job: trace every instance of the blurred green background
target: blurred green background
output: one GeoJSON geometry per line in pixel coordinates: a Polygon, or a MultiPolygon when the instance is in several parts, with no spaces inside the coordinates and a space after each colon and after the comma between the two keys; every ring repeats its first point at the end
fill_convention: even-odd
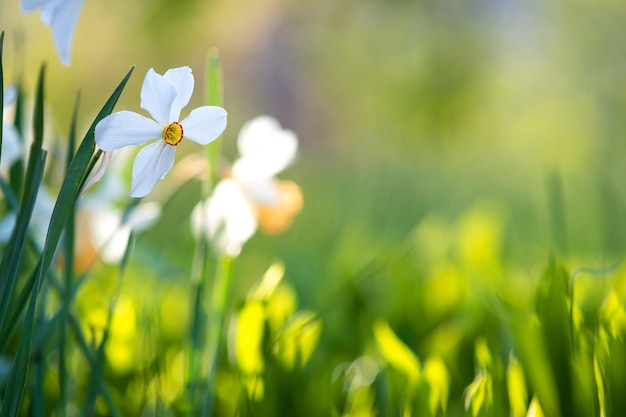
{"type": "MultiPolygon", "coordinates": [[[[85,127],[126,71],[135,64],[136,69],[116,108],[139,111],[139,93],[144,74],[152,66],[158,72],[189,64],[196,77],[196,88],[189,109],[201,104],[204,67],[208,48],[218,47],[224,75],[224,106],[229,113],[229,124],[221,140],[226,158],[235,158],[237,133],[244,122],[260,114],[270,114],[299,135],[299,160],[280,177],[295,180],[303,189],[304,207],[289,230],[278,236],[255,235],[246,245],[235,266],[234,307],[275,259],[285,263],[287,281],[296,290],[299,306],[322,313],[325,329],[318,360],[336,363],[363,353],[352,338],[370,317],[382,316],[398,324],[405,339],[419,354],[429,351],[417,313],[436,315],[437,306],[428,306],[428,296],[439,297],[449,288],[425,290],[419,276],[433,274],[427,260],[451,251],[456,264],[466,258],[496,262],[498,279],[520,278],[517,286],[536,281],[548,255],[555,252],[574,266],[603,265],[619,259],[624,251],[625,216],[626,136],[626,5],[616,1],[465,1],[347,0],[289,1],[111,0],[104,2],[86,0],[77,26],[70,68],[61,66],[56,56],[50,32],[35,15],[21,15],[16,1],[0,2],[0,25],[5,31],[5,73],[8,81],[19,80],[32,92],[41,61],[48,63],[47,95],[54,136],[66,136],[76,91],[82,91],[80,119],[85,127]]],[[[139,236],[132,271],[162,283],[164,291],[188,283],[193,242],[189,232],[189,212],[198,199],[199,184],[190,182],[173,196],[156,226],[139,236]]],[[[141,294],[141,280],[129,278],[137,287],[141,294]]]]}

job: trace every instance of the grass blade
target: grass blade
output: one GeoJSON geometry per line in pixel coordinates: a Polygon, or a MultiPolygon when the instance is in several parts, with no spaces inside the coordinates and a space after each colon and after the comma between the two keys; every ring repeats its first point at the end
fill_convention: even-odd
{"type": "MultiPolygon", "coordinates": [[[[62,301],[61,314],[61,319],[59,322],[59,344],[58,349],[59,353],[58,368],[59,395],[58,406],[58,411],[60,416],[66,416],[67,396],[67,381],[68,377],[67,373],[66,354],[67,328],[67,321],[72,299],[71,295],[72,291],[72,284],[74,280],[75,233],[75,225],[76,221],[75,210],[73,207],[68,216],[64,237],[64,284],[61,296],[62,301]]],[[[76,138],[76,129],[80,99],[80,94],[77,94],[75,105],[70,127],[66,159],[68,171],[74,155],[76,138]]]]}
{"type": "Polygon", "coordinates": [[[0,329],[3,328],[10,299],[17,279],[17,275],[26,239],[28,226],[30,222],[43,172],[46,152],[42,150],[43,136],[43,96],[45,68],[41,67],[36,98],[33,126],[34,130],[34,140],[31,147],[26,176],[27,180],[21,205],[13,232],[7,249],[0,265],[0,288],[2,292],[0,299],[0,329]]]}
{"type": "Polygon", "coordinates": [[[94,360],[91,364],[92,367],[88,384],[87,392],[83,410],[83,415],[94,415],[96,399],[101,392],[102,383],[104,379],[105,352],[104,351],[109,334],[115,307],[115,299],[119,294],[121,288],[121,284],[125,269],[133,244],[134,236],[132,232],[129,236],[124,254],[118,270],[118,280],[114,297],[109,306],[106,325],[102,340],[96,352],[94,360]]]}
{"type": "MultiPolygon", "coordinates": [[[[4,110],[4,79],[2,59],[3,55],[4,31],[0,32],[0,114],[3,114],[4,110]]],[[[0,161],[2,155],[3,127],[3,123],[0,123],[0,161]]]]}
{"type": "MultiPolygon", "coordinates": [[[[15,360],[12,367],[4,397],[5,400],[0,411],[0,417],[12,417],[18,415],[19,408],[24,391],[29,364],[30,356],[30,348],[32,341],[32,331],[35,309],[36,292],[37,288],[33,288],[28,309],[28,314],[24,324],[25,331],[23,333],[15,360]]],[[[43,168],[45,164],[46,153],[44,152],[40,157],[39,169],[35,172],[32,178],[37,181],[36,183],[37,187],[29,187],[32,193],[24,195],[26,199],[32,200],[31,211],[35,200],[37,189],[43,175],[43,168]]],[[[23,246],[25,238],[22,237],[21,245],[23,246]]],[[[36,185],[32,182],[31,185],[36,185]]]]}
{"type": "Polygon", "coordinates": [[[132,68],[115,90],[93,122],[71,162],[60,190],[58,198],[53,211],[46,239],[39,264],[33,289],[24,322],[22,334],[15,361],[12,368],[5,396],[5,400],[0,411],[0,417],[12,417],[18,414],[25,388],[30,358],[30,353],[37,298],[41,287],[42,281],[52,263],[56,249],[66,222],[79,194],[84,179],[89,174],[88,170],[95,147],[94,132],[96,124],[107,115],[111,113],[133,70],[132,68]]]}

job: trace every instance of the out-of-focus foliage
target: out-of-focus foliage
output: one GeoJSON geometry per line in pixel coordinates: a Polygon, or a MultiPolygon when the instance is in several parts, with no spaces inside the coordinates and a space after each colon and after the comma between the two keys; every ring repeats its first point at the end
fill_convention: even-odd
{"type": "MultiPolygon", "coordinates": [[[[225,159],[235,160],[237,134],[244,122],[260,114],[272,114],[301,140],[297,161],[285,174],[301,188],[305,203],[289,230],[277,236],[256,233],[234,263],[232,290],[227,304],[227,340],[217,360],[215,415],[296,416],[626,416],[626,313],[625,228],[626,128],[626,61],[622,50],[626,32],[626,6],[618,2],[492,1],[264,1],[252,2],[113,0],[102,2],[85,0],[74,38],[71,70],[59,64],[49,30],[35,14],[21,15],[17,0],[0,3],[0,28],[6,31],[3,59],[5,79],[17,82],[21,90],[15,122],[29,138],[31,102],[42,57],[48,62],[47,70],[45,146],[50,152],[44,179],[58,190],[76,90],[82,91],[77,130],[83,133],[120,77],[135,63],[137,73],[190,65],[200,89],[207,48],[218,47],[224,74],[224,104],[230,122],[221,140],[225,159]]],[[[188,413],[189,336],[193,327],[191,295],[194,243],[189,218],[202,190],[188,155],[200,150],[192,145],[177,152],[182,168],[163,180],[147,202],[163,202],[160,219],[137,237],[124,273],[92,256],[78,268],[80,287],[73,296],[65,354],[60,353],[57,314],[65,296],[50,281],[43,289],[46,301],[38,306],[43,331],[34,335],[35,352],[22,414],[27,416],[45,398],[45,415],[69,415],[87,409],[92,371],[102,364],[103,394],[93,401],[94,415],[111,415],[114,403],[121,415],[184,415],[188,413]],[[60,361],[70,376],[66,393],[58,386],[60,361]]],[[[4,389],[19,337],[18,333],[0,342],[0,386],[4,389]]],[[[116,107],[136,110],[142,76],[133,76],[116,107]]],[[[24,257],[19,290],[37,261],[35,248],[24,257]]],[[[19,178],[12,172],[10,186],[19,190],[19,178]]],[[[194,94],[191,106],[202,105],[202,94],[194,94]]]]}

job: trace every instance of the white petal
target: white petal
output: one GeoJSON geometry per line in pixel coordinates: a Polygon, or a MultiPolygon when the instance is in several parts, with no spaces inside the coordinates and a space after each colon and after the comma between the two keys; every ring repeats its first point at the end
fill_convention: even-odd
{"type": "Polygon", "coordinates": [[[233,165],[233,174],[239,179],[245,181],[272,177],[287,167],[295,157],[298,145],[296,135],[291,131],[282,129],[276,120],[267,116],[261,116],[250,121],[243,126],[238,137],[238,148],[242,157],[233,165]]]}
{"type": "Polygon", "coordinates": [[[40,18],[47,26],[51,26],[54,20],[55,16],[63,7],[63,0],[45,0],[40,3],[41,9],[40,18]]]}
{"type": "Polygon", "coordinates": [[[192,94],[194,86],[194,78],[191,69],[187,66],[171,69],[166,72],[163,77],[173,86],[176,92],[176,96],[171,106],[169,114],[169,122],[175,121],[179,120],[181,110],[188,104],[192,94]]]}
{"type": "Polygon", "coordinates": [[[40,247],[43,247],[46,238],[54,207],[56,203],[56,197],[52,195],[46,190],[44,188],[40,188],[37,194],[37,198],[34,206],[29,229],[34,239],[40,247]]]}
{"type": "Polygon", "coordinates": [[[5,87],[3,98],[3,107],[5,108],[11,105],[16,101],[17,97],[17,88],[15,84],[11,83],[5,87]]]}
{"type": "Polygon", "coordinates": [[[141,149],[134,162],[132,173],[132,183],[130,197],[140,198],[150,193],[156,183],[166,175],[172,167],[174,163],[175,147],[166,144],[165,141],[160,140],[141,149]]]}
{"type": "Polygon", "coordinates": [[[156,73],[152,68],[147,71],[141,90],[141,102],[140,107],[149,112],[152,116],[161,126],[165,126],[174,121],[169,118],[170,112],[173,104],[176,99],[176,91],[173,85],[161,75],[156,73]]]}
{"type": "Polygon", "coordinates": [[[8,242],[15,226],[17,215],[15,212],[9,212],[4,215],[0,220],[0,243],[4,244],[8,242]]]}
{"type": "Polygon", "coordinates": [[[89,222],[90,236],[98,250],[98,254],[105,262],[110,264],[119,262],[122,258],[125,251],[130,230],[121,226],[121,220],[122,214],[120,210],[110,206],[102,206],[92,210],[89,214],[89,222]]]}
{"type": "Polygon", "coordinates": [[[121,111],[107,116],[98,123],[95,128],[95,141],[99,148],[105,151],[112,151],[126,146],[143,144],[148,141],[161,138],[164,128],[152,120],[136,113],[128,111],[121,111]]]}
{"type": "Polygon", "coordinates": [[[229,178],[220,182],[216,187],[210,199],[197,205],[192,214],[192,228],[196,236],[204,223],[204,231],[221,252],[233,256],[238,256],[242,246],[255,232],[257,228],[257,222],[254,209],[246,199],[237,183],[229,178]]]}
{"type": "Polygon", "coordinates": [[[22,156],[23,150],[19,136],[19,134],[15,127],[7,123],[3,123],[3,130],[2,151],[0,165],[1,168],[8,168],[18,159],[22,156]]]}
{"type": "Polygon", "coordinates": [[[81,197],[85,195],[88,190],[101,180],[109,165],[112,157],[113,152],[103,152],[100,159],[98,167],[95,172],[93,172],[87,181],[84,185],[81,192],[81,197]]]}
{"type": "Polygon", "coordinates": [[[264,206],[272,206],[277,203],[279,196],[278,182],[272,178],[270,179],[263,179],[246,182],[240,184],[244,195],[252,202],[257,205],[264,206]]]}
{"type": "Polygon", "coordinates": [[[161,214],[161,205],[155,202],[148,202],[137,205],[130,213],[125,223],[133,230],[138,231],[144,230],[150,227],[157,221],[161,214]]]}
{"type": "Polygon", "coordinates": [[[223,108],[215,106],[205,106],[194,109],[181,123],[184,131],[184,137],[202,145],[206,145],[216,139],[225,129],[227,122],[227,113],[223,108]]]}
{"type": "Polygon", "coordinates": [[[110,264],[116,264],[121,261],[126,251],[129,237],[131,231],[129,226],[121,226],[120,228],[116,229],[105,246],[100,249],[99,255],[104,262],[110,264]]]}
{"type": "MultiPolygon", "coordinates": [[[[53,15],[51,22],[52,30],[56,48],[61,60],[65,65],[69,65],[71,61],[70,58],[72,41],[75,29],[82,4],[82,0],[64,0],[62,5],[58,6],[53,15]]],[[[42,8],[42,17],[44,13],[45,5],[42,8]]]]}
{"type": "Polygon", "coordinates": [[[46,0],[22,0],[21,3],[21,9],[25,12],[29,13],[34,11],[37,7],[41,6],[45,1],[46,0]]]}

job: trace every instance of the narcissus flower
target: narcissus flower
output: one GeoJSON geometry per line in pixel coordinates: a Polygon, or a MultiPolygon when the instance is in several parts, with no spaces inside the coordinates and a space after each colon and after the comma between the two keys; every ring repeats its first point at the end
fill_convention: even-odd
{"type": "Polygon", "coordinates": [[[70,65],[71,46],[75,28],[83,1],[84,0],[22,0],[21,5],[23,11],[28,12],[33,12],[36,8],[41,7],[41,19],[44,23],[52,28],[54,42],[59,56],[64,65],[70,65]]]}
{"type": "Polygon", "coordinates": [[[130,203],[130,206],[123,209],[116,204],[124,199],[126,185],[122,173],[132,157],[132,150],[127,148],[116,152],[115,159],[108,164],[107,174],[97,186],[91,189],[80,199],[76,217],[76,239],[74,259],[74,264],[79,272],[91,267],[98,258],[107,264],[116,264],[120,262],[127,248],[128,241],[131,231],[137,233],[149,228],[157,221],[161,214],[161,206],[155,201],[130,203]]]}
{"type": "Polygon", "coordinates": [[[141,89],[141,107],[149,113],[154,120],[130,111],[122,111],[109,115],[97,124],[95,130],[95,143],[105,152],[116,150],[131,145],[137,145],[156,140],[139,151],[134,162],[132,173],[131,197],[142,197],[150,193],[156,183],[168,173],[174,164],[176,146],[184,139],[188,139],[204,146],[214,140],[224,131],[227,121],[227,113],[223,108],[215,106],[203,106],[195,109],[183,120],[179,121],[180,111],[189,102],[194,86],[194,79],[190,67],[181,67],[169,70],[163,75],[158,74],[152,69],[148,70],[141,89]]]}
{"type": "Polygon", "coordinates": [[[231,176],[220,181],[210,198],[205,202],[199,203],[194,209],[192,217],[192,227],[195,234],[203,230],[219,251],[233,257],[238,255],[243,245],[256,231],[258,227],[269,233],[278,233],[289,226],[293,217],[302,208],[302,197],[300,189],[295,183],[287,181],[278,181],[274,176],[293,162],[297,152],[297,136],[291,131],[282,129],[276,119],[266,116],[261,116],[250,121],[243,126],[238,137],[238,146],[240,157],[233,163],[231,176]]]}
{"type": "Polygon", "coordinates": [[[254,207],[244,195],[240,186],[235,180],[228,178],[219,182],[208,200],[198,203],[192,212],[191,224],[193,233],[197,234],[203,231],[221,253],[234,257],[238,256],[244,243],[253,236],[258,227],[256,215],[254,207]]]}

